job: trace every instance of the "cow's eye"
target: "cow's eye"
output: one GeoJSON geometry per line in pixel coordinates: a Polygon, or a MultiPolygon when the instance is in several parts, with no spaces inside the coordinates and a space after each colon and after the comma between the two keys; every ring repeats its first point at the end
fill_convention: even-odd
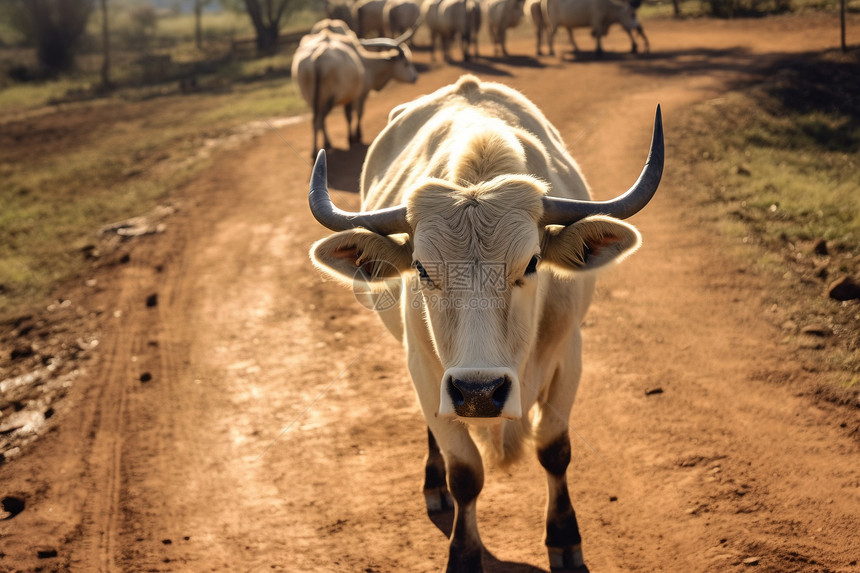
{"type": "Polygon", "coordinates": [[[538,264],[540,260],[540,256],[536,255],[531,258],[531,259],[525,271],[525,275],[528,276],[532,275],[536,272],[538,264]]]}
{"type": "Polygon", "coordinates": [[[416,269],[422,282],[424,282],[433,287],[433,282],[426,271],[422,264],[418,261],[414,261],[413,265],[416,269]]]}

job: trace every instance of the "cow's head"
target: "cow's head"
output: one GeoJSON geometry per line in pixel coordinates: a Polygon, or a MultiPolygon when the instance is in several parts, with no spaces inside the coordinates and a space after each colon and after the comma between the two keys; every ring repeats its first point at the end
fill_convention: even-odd
{"type": "Polygon", "coordinates": [[[327,194],[324,152],[318,155],[311,184],[310,200],[312,212],[322,224],[339,232],[315,243],[310,253],[317,268],[339,280],[354,284],[357,279],[370,289],[405,280],[400,303],[422,314],[444,373],[439,385],[439,416],[470,418],[514,418],[522,417],[519,374],[536,336],[541,302],[539,273],[541,269],[565,276],[596,271],[628,255],[640,246],[640,236],[634,227],[619,220],[637,212],[652,198],[661,178],[663,162],[662,125],[658,108],[649,158],[639,179],[629,191],[612,201],[600,202],[567,200],[547,196],[547,183],[527,175],[501,175],[474,185],[458,185],[442,180],[428,180],[409,194],[407,205],[371,212],[348,213],[335,208],[327,194]]]}

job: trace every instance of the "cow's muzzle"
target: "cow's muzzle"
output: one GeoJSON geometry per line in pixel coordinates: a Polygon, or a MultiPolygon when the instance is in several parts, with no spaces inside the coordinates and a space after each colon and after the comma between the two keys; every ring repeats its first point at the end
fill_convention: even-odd
{"type": "Polygon", "coordinates": [[[447,370],[442,381],[439,414],[444,417],[479,418],[499,418],[516,419],[521,417],[519,383],[515,374],[510,369],[470,369],[456,368],[447,370]]]}

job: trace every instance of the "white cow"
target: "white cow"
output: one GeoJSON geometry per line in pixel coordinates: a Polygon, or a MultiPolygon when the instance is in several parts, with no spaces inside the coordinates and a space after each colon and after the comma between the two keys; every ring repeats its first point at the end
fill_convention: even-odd
{"type": "Polygon", "coordinates": [[[415,27],[418,22],[421,10],[420,3],[414,0],[388,0],[385,5],[383,12],[383,20],[386,30],[386,35],[393,38],[405,33],[415,27]]]}
{"type": "Polygon", "coordinates": [[[596,54],[602,54],[601,38],[607,34],[610,26],[615,23],[621,24],[631,40],[631,52],[635,53],[639,50],[632,32],[636,31],[641,37],[645,45],[645,52],[649,51],[649,44],[642,27],[636,17],[636,9],[642,0],[623,1],[609,0],[541,0],[543,15],[548,31],[548,42],[550,55],[554,55],[554,40],[557,29],[561,27],[567,28],[569,39],[575,52],[579,51],[574,39],[573,30],[577,28],[591,28],[591,32],[596,41],[596,54]]]}
{"type": "Polygon", "coordinates": [[[530,437],[547,475],[549,493],[545,539],[552,569],[582,566],[581,539],[565,479],[570,457],[568,421],[582,370],[580,327],[592,297],[596,272],[625,257],[641,244],[638,230],[618,219],[632,216],[650,200],[661,179],[663,160],[662,126],[658,109],[649,158],[639,179],[624,195],[607,202],[590,202],[589,190],[558,132],[532,103],[513,89],[466,75],[455,84],[393,109],[387,126],[369,148],[361,178],[362,212],[350,213],[334,207],[327,191],[325,154],[320,151],[313,171],[309,200],[316,219],[336,233],[312,245],[311,257],[315,267],[345,284],[362,286],[364,302],[378,301],[376,309],[387,328],[405,347],[409,370],[430,434],[424,491],[429,511],[444,509],[453,495],[455,515],[446,571],[480,573],[482,548],[476,522],[476,499],[483,485],[483,466],[476,440],[490,457],[503,465],[515,460],[530,437]],[[373,297],[387,288],[391,297],[373,297]]]}
{"type": "Polygon", "coordinates": [[[535,28],[536,42],[536,53],[538,56],[542,55],[542,50],[541,46],[542,42],[543,34],[545,30],[545,23],[541,4],[541,0],[526,0],[524,7],[524,13],[529,15],[535,28]]]}
{"type": "Polygon", "coordinates": [[[508,56],[506,45],[506,35],[508,29],[517,27],[522,20],[524,0],[486,0],[484,5],[486,12],[489,31],[494,47],[495,56],[508,56]]]}
{"type": "Polygon", "coordinates": [[[411,33],[394,40],[385,38],[359,41],[341,20],[324,20],[314,25],[319,31],[303,37],[294,55],[292,65],[292,77],[298,84],[301,94],[313,111],[313,131],[312,154],[317,148],[318,133],[322,131],[324,148],[330,148],[331,144],[325,128],[325,118],[335,106],[344,105],[347,122],[349,143],[362,143],[361,124],[365,103],[371,91],[379,91],[392,79],[413,84],[418,77],[410,51],[403,43],[410,37],[411,33]],[[381,52],[372,52],[365,48],[375,48],[385,50],[381,52]],[[354,131],[351,124],[354,112],[356,117],[354,131]]]}
{"type": "Polygon", "coordinates": [[[463,55],[463,61],[469,61],[469,46],[474,44],[474,55],[478,57],[478,47],[477,38],[481,20],[481,10],[479,2],[472,0],[426,0],[422,6],[422,15],[431,36],[431,60],[435,62],[435,50],[438,39],[445,61],[450,61],[450,43],[459,36],[463,55]]]}
{"type": "Polygon", "coordinates": [[[385,28],[383,14],[386,0],[358,0],[352,7],[352,14],[358,36],[362,38],[377,37],[381,37],[385,35],[385,28]]]}

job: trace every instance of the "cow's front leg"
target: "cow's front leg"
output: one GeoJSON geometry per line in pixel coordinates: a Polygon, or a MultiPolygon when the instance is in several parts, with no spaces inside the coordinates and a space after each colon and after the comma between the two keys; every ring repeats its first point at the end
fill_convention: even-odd
{"type": "Polygon", "coordinates": [[[425,466],[425,477],[423,489],[428,513],[436,513],[446,511],[454,508],[454,502],[447,485],[445,462],[432,432],[428,426],[428,453],[425,466]]]}
{"type": "Polygon", "coordinates": [[[538,457],[547,474],[548,496],[545,543],[548,551],[551,571],[573,570],[584,566],[581,545],[581,538],[575,513],[571,503],[566,478],[566,472],[571,456],[570,441],[567,429],[548,444],[538,444],[538,457]]]}
{"type": "Polygon", "coordinates": [[[481,573],[483,546],[478,532],[476,506],[477,498],[483,486],[483,468],[480,454],[464,425],[456,422],[442,421],[431,426],[432,434],[436,439],[443,455],[447,474],[448,489],[454,500],[454,521],[449,543],[449,555],[446,569],[446,573],[481,573]]]}
{"type": "Polygon", "coordinates": [[[477,467],[467,461],[449,457],[447,461],[448,486],[455,501],[455,513],[452,533],[450,538],[448,562],[445,573],[482,573],[482,554],[483,546],[478,532],[476,506],[477,498],[483,486],[483,470],[479,457],[477,467]]]}
{"type": "Polygon", "coordinates": [[[581,545],[581,537],[575,513],[571,503],[566,477],[566,472],[571,459],[571,451],[568,424],[582,368],[576,359],[580,356],[580,339],[576,335],[571,342],[569,354],[573,359],[556,371],[550,386],[546,401],[539,404],[539,415],[535,431],[537,455],[542,466],[546,471],[548,490],[545,539],[552,571],[565,571],[574,570],[585,571],[581,545]]]}

